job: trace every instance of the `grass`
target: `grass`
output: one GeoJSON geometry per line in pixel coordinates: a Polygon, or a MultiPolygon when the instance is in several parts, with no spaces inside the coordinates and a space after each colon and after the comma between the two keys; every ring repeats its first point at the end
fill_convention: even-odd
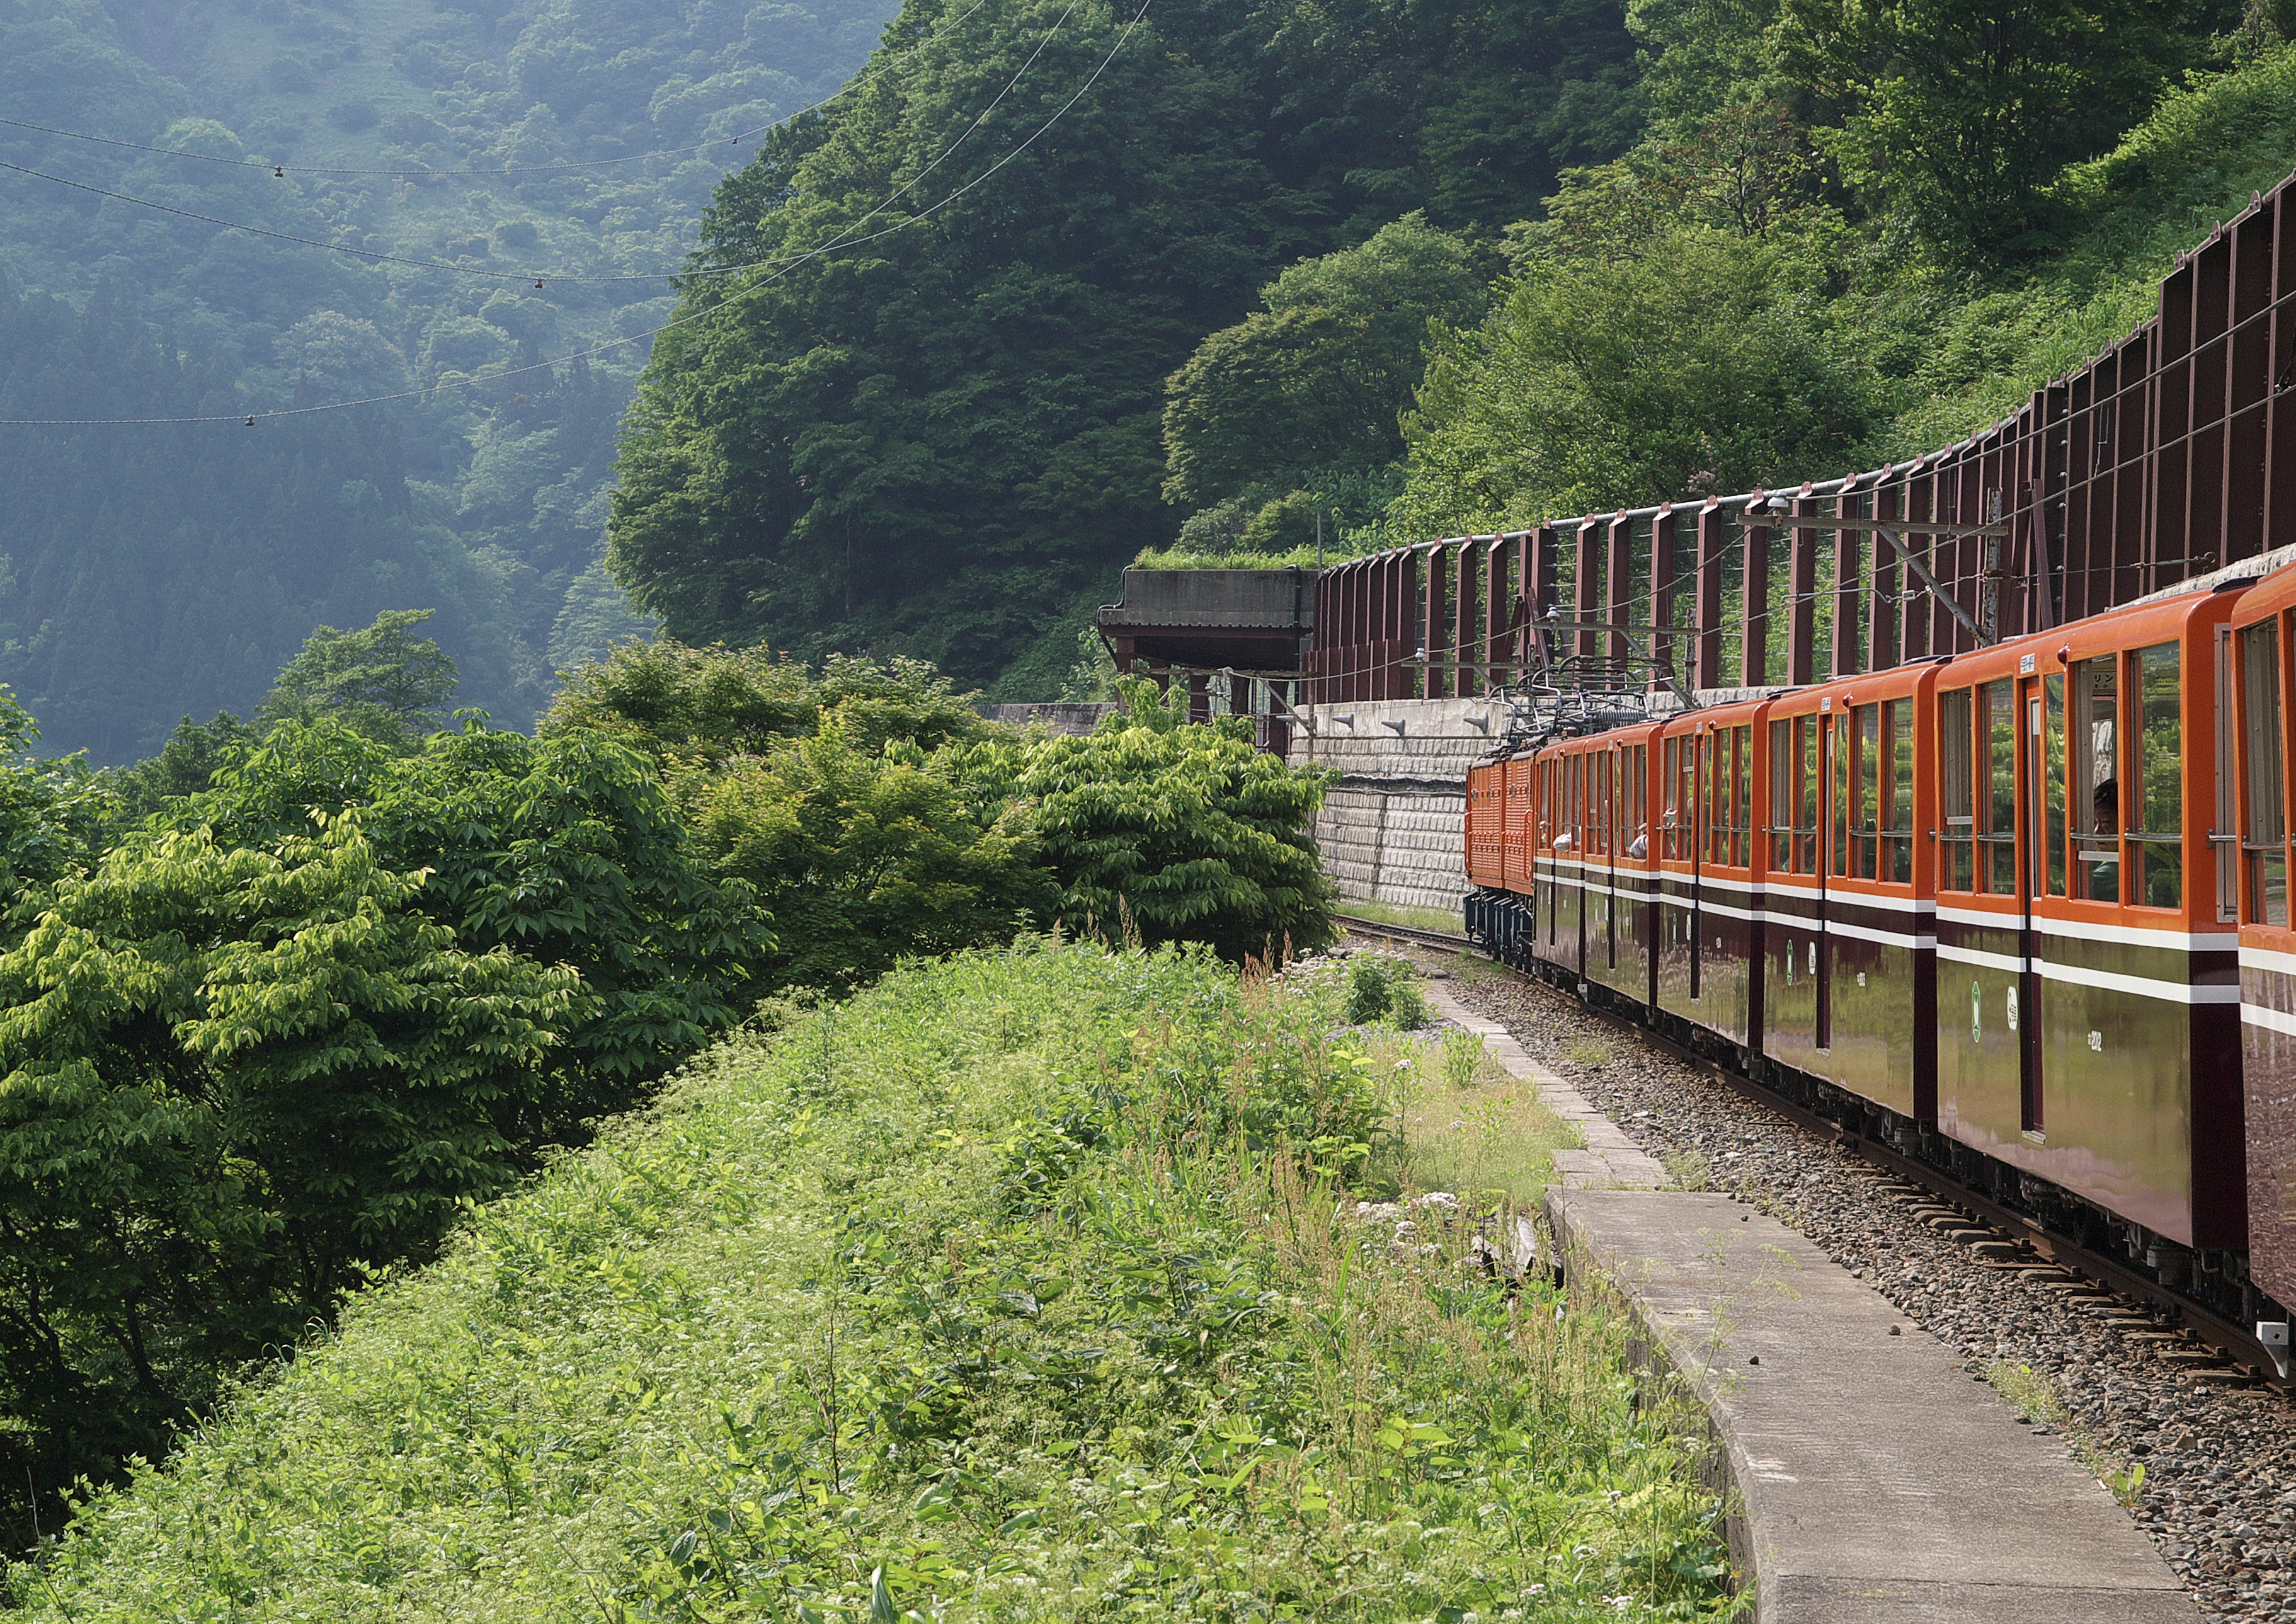
{"type": "Polygon", "coordinates": [[[1374,923],[1461,935],[1464,929],[1462,913],[1457,910],[1419,908],[1353,898],[1341,898],[1334,905],[1338,912],[1374,923]]]}
{"type": "Polygon", "coordinates": [[[1411,1034],[1381,1035],[1370,1042],[1371,1066],[1393,1102],[1396,1128],[1389,1158],[1398,1193],[1447,1192],[1480,1208],[1534,1211],[1550,1179],[1550,1154],[1558,1148],[1583,1148],[1583,1136],[1540,1103],[1534,1085],[1509,1077],[1472,1034],[1453,1029],[1438,1041],[1411,1034]]]}
{"type": "Polygon", "coordinates": [[[1697,1485],[1687,1435],[1636,1398],[1619,1318],[1488,1277],[1441,1224],[1403,1249],[1357,1219],[1355,1191],[1438,1178],[1527,1195],[1539,1177],[1529,1103],[1460,1046],[1419,1045],[1398,1087],[1402,1042],[1344,1029],[1345,977],[1332,969],[1244,980],[1204,958],[1034,943],[901,970],[853,1000],[721,1045],[685,1073],[660,1104],[471,1219],[442,1260],[354,1301],[338,1329],[253,1380],[168,1462],[89,1497],[71,1529],[9,1580],[27,1618],[65,1620],[766,1620],[1655,1619],[1726,1614],[1714,1498],[1697,1485]]]}
{"type": "Polygon", "coordinates": [[[2070,1453],[2126,1507],[2133,1508],[2140,1500],[2146,1473],[2144,1464],[2109,1449],[2085,1429],[2073,1423],[2054,1382],[2025,1365],[1995,1360],[1982,1373],[1984,1380],[2028,1423],[2050,1427],[2065,1438],[2070,1453]]]}

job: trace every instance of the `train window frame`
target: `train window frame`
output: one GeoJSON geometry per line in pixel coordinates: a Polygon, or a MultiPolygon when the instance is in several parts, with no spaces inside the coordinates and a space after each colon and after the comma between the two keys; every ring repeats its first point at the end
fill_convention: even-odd
{"type": "Polygon", "coordinates": [[[1872,883],[1885,877],[1879,861],[1879,767],[1882,704],[1871,702],[1849,708],[1847,733],[1850,749],[1848,779],[1849,786],[1849,827],[1851,849],[1848,876],[1872,883]]]}
{"type": "Polygon", "coordinates": [[[2183,651],[2180,641],[2173,639],[2128,652],[2124,692],[2129,712],[2125,727],[2130,767],[2142,765],[2140,805],[2144,826],[2124,829],[2124,849],[2136,862],[2133,906],[2181,913],[2185,906],[2184,790],[2183,651]]]}
{"type": "Polygon", "coordinates": [[[1733,739],[1734,767],[1732,867],[1747,868],[1751,863],[1751,808],[1750,788],[1751,783],[1753,730],[1750,724],[1742,724],[1729,730],[1733,739]]]}
{"type": "Polygon", "coordinates": [[[1879,797],[1882,806],[1880,839],[1887,858],[1882,870],[1889,883],[1910,885],[1913,880],[1915,734],[1915,698],[1906,695],[1881,702],[1882,736],[1877,768],[1885,774],[1886,789],[1879,797]]]}
{"type": "Polygon", "coordinates": [[[1675,862],[1682,861],[1682,832],[1679,820],[1680,800],[1679,772],[1681,735],[1669,734],[1662,739],[1660,751],[1660,853],[1662,860],[1675,862]]]}
{"type": "Polygon", "coordinates": [[[1649,791],[1649,746],[1646,741],[1626,746],[1622,751],[1623,761],[1626,816],[1623,828],[1627,840],[1624,854],[1632,862],[1646,861],[1651,854],[1651,829],[1649,791]]]}
{"type": "Polygon", "coordinates": [[[1703,769],[1701,779],[1703,795],[1700,829],[1702,865],[1726,867],[1729,840],[1731,779],[1723,756],[1726,747],[1722,736],[1709,726],[1700,734],[1703,769]]]}
{"type": "Polygon", "coordinates": [[[1770,775],[1767,828],[1771,839],[1767,869],[1775,873],[1789,870],[1792,836],[1792,722],[1785,718],[1770,721],[1770,775]]]}
{"type": "Polygon", "coordinates": [[[1821,874],[1820,809],[1824,768],[1822,744],[1825,718],[1823,715],[1806,715],[1793,718],[1795,793],[1793,817],[1793,874],[1816,878],[1821,874]]]}
{"type": "Polygon", "coordinates": [[[2126,731],[2120,708],[2121,687],[2119,656],[2108,654],[2072,662],[2068,671],[2066,801],[2070,822],[2069,886],[2073,899],[2121,906],[2125,893],[2120,790],[2122,775],[2121,748],[2126,731]],[[2110,808],[2099,804],[2105,788],[2114,791],[2110,808]],[[2096,775],[2100,765],[2112,774],[2101,781],[2096,775]],[[2110,685],[2101,692],[2096,685],[2101,677],[2110,685]]]}
{"type": "Polygon", "coordinates": [[[2287,669],[2284,655],[2287,616],[2284,611],[2240,629],[2234,636],[2242,748],[2239,814],[2242,845],[2243,919],[2245,923],[2276,929],[2289,928],[2289,833],[2287,824],[2287,669]]]}
{"type": "Polygon", "coordinates": [[[1960,687],[1942,692],[1938,696],[1940,823],[1939,838],[1945,847],[1936,884],[1939,891],[1972,892],[1975,888],[1975,808],[1974,804],[1975,688],[1960,687]]]}
{"type": "Polygon", "coordinates": [[[2065,676],[2062,671],[2045,674],[2041,684],[2043,808],[2046,827],[2037,844],[2036,861],[2040,870],[2035,893],[2062,900],[2068,896],[2068,808],[2065,763],[2068,749],[2065,676]]]}
{"type": "Polygon", "coordinates": [[[2020,722],[2015,680],[2005,677],[1976,685],[1976,727],[1981,767],[1975,782],[1977,787],[1975,839],[1985,857],[1976,864],[1976,881],[1985,895],[2013,898],[2020,894],[2016,779],[2017,734],[2020,722]]]}

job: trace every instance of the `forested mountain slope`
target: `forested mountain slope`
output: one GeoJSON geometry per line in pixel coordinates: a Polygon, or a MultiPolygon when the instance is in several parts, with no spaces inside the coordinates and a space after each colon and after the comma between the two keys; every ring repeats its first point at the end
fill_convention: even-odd
{"type": "Polygon", "coordinates": [[[309,239],[496,273],[492,278],[391,266],[258,237],[0,170],[0,419],[232,415],[445,386],[436,396],[357,411],[226,426],[0,428],[0,677],[42,720],[45,747],[122,761],[152,751],[181,713],[250,708],[316,623],[362,626],[381,609],[439,609],[433,627],[464,673],[460,699],[522,726],[549,695],[553,670],[636,626],[598,565],[616,429],[646,346],[629,343],[574,365],[487,379],[656,325],[711,186],[756,145],[731,141],[665,158],[504,178],[323,174],[330,168],[483,168],[632,158],[751,130],[835,91],[878,37],[885,0],[808,0],[765,7],[638,0],[0,0],[0,161],[102,189],[309,239]],[[28,123],[286,167],[286,176],[41,135],[28,123]],[[633,277],[606,283],[517,277],[533,269],[633,277]]]}
{"type": "Polygon", "coordinates": [[[1408,210],[1490,246],[1508,223],[1534,215],[1564,167],[1615,153],[1640,127],[1632,48],[1618,6],[1594,0],[1447,0],[1407,7],[1376,0],[1164,0],[1152,7],[1088,0],[911,0],[887,38],[884,77],[860,94],[776,135],[716,196],[685,308],[700,319],[661,340],[632,424],[611,541],[616,573],[681,638],[771,639],[801,652],[897,648],[1019,697],[1043,697],[1074,656],[1076,615],[1111,595],[1117,565],[1172,536],[1182,515],[1162,501],[1164,381],[1207,333],[1243,317],[1264,283],[1300,258],[1357,245],[1408,210]],[[971,16],[911,55],[894,55],[960,14],[971,16]]]}

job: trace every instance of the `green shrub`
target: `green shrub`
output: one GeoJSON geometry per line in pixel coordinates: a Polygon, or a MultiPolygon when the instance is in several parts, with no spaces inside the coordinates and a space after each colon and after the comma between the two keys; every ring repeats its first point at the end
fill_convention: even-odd
{"type": "Polygon", "coordinates": [[[811,737],[779,741],[765,755],[734,758],[716,773],[693,775],[682,785],[697,847],[717,873],[745,883],[774,925],[775,944],[758,956],[758,986],[768,991],[796,985],[842,995],[878,977],[903,956],[939,954],[1008,939],[1047,911],[1053,888],[1035,863],[1036,843],[1024,808],[981,808],[955,779],[948,758],[894,742],[872,752],[853,743],[845,715],[832,711],[811,737]]]}
{"type": "Polygon", "coordinates": [[[113,850],[89,878],[62,881],[39,895],[37,923],[0,962],[0,1398],[13,1480],[0,1494],[20,1516],[22,1486],[39,1479],[50,1495],[78,1474],[109,1472],[122,1454],[156,1451],[210,1396],[221,1369],[290,1339],[379,1260],[433,1244],[466,1201],[496,1193],[523,1164],[521,1124],[549,1087],[544,1062],[583,1000],[580,977],[500,948],[473,953],[421,910],[423,876],[387,870],[353,816],[337,815],[314,835],[226,848],[209,829],[157,834],[113,850]]]}
{"type": "Polygon", "coordinates": [[[1357,1025],[1384,1023],[1404,1030],[1414,1030],[1427,1024],[1428,1017],[1424,997],[1418,985],[1415,970],[1407,961],[1393,957],[1358,956],[1349,960],[1349,993],[1346,1013],[1349,1022],[1357,1025]]]}
{"type": "Polygon", "coordinates": [[[37,1620],[717,1620],[1333,1619],[1722,1615],[1714,1500],[1695,1484],[1689,1449],[1637,1400],[1618,1322],[1461,1269],[1457,1240],[1393,1259],[1336,1178],[1382,1108],[1363,1047],[1335,1030],[1339,977],[1242,980],[1201,952],[1119,953],[1038,942],[898,969],[851,1002],[714,1049],[658,1109],[474,1219],[441,1263],[361,1299],[342,1325],[124,1489],[97,1492],[38,1571],[14,1570],[13,1600],[37,1620]]]}
{"type": "Polygon", "coordinates": [[[1122,709],[1090,736],[975,746],[958,763],[983,796],[1028,802],[1042,861],[1059,888],[1054,916],[1069,931],[1153,945],[1183,940],[1206,942],[1230,963],[1317,949],[1336,936],[1329,914],[1331,890],[1310,831],[1328,775],[1293,767],[1254,747],[1242,718],[1202,726],[1185,722],[1185,698],[1160,704],[1151,684],[1121,678],[1122,709]]]}

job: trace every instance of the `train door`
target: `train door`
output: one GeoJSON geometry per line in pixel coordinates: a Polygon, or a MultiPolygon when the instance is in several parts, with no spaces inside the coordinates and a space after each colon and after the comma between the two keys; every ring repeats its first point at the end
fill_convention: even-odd
{"type": "Polygon", "coordinates": [[[2046,1104],[2040,1057],[2041,1000],[2036,946],[2034,860],[2047,816],[2044,760],[2046,755],[2047,703],[2033,653],[2020,656],[2018,677],[1983,684],[1978,687],[1980,773],[1978,843],[1986,872],[1980,881],[1989,893],[2013,898],[2017,929],[2017,960],[2003,1013],[2017,1059],[2020,1113],[2024,1135],[2044,1143],[2046,1104]]]}
{"type": "Polygon", "coordinates": [[[1575,940],[1570,943],[1570,963],[1575,975],[1583,980],[1587,966],[1587,917],[1589,909],[1588,883],[1589,866],[1585,857],[1589,837],[1590,775],[1587,751],[1572,750],[1566,756],[1568,816],[1570,832],[1571,875],[1577,899],[1574,924],[1575,940]]]}
{"type": "Polygon", "coordinates": [[[2042,989],[2039,978],[2040,954],[2035,915],[2038,898],[2066,894],[2065,737],[2064,679],[2062,674],[2035,675],[2036,656],[2021,656],[2019,693],[2023,718],[2019,768],[2024,787],[2026,861],[2022,865],[2023,958],[2021,996],[2027,1015],[2021,1036],[2021,1096],[2023,1132],[2045,1142],[2046,1100],[2042,989]]]}
{"type": "Polygon", "coordinates": [[[1814,928],[1818,947],[1815,990],[1814,1046],[1819,1054],[1831,1053],[1834,943],[1828,927],[1828,876],[1847,874],[1849,849],[1848,823],[1849,799],[1847,778],[1851,754],[1846,732],[1851,717],[1846,704],[1836,711],[1833,698],[1821,700],[1822,715],[1817,720],[1823,746],[1818,772],[1821,805],[1818,820],[1829,849],[1826,858],[1816,865],[1816,915],[1814,928]]]}
{"type": "Polygon", "coordinates": [[[1688,803],[1681,814],[1687,835],[1692,872],[1692,905],[1690,912],[1690,997],[1695,1003],[1702,996],[1702,939],[1704,933],[1702,869],[1705,838],[1703,809],[1707,803],[1705,785],[1711,754],[1707,730],[1702,727],[1681,739],[1681,748],[1687,760],[1688,803]]]}

